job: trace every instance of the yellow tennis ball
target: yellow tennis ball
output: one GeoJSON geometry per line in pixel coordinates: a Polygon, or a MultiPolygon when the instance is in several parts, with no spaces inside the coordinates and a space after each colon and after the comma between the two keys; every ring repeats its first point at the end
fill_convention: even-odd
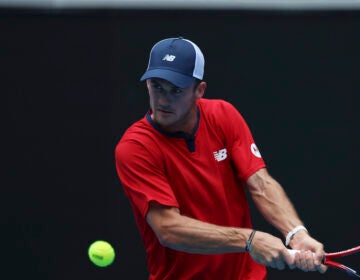
{"type": "Polygon", "coordinates": [[[88,254],[91,261],[96,265],[101,267],[105,267],[111,265],[114,260],[115,256],[115,252],[112,246],[107,242],[102,240],[98,240],[91,244],[88,250],[88,254]]]}

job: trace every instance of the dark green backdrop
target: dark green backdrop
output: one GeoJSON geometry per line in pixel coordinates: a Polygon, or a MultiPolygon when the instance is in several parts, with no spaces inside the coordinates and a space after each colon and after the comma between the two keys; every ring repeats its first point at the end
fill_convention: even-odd
{"type": "MultiPolygon", "coordinates": [[[[103,11],[4,10],[0,12],[0,56],[1,98],[3,107],[2,152],[5,170],[1,186],[1,194],[4,217],[2,227],[4,245],[2,266],[11,272],[9,279],[147,279],[145,253],[127,200],[122,192],[115,170],[113,152],[115,145],[127,127],[146,113],[148,100],[144,85],[138,81],[147,64],[149,50],[155,42],[165,37],[182,36],[195,41],[204,51],[206,62],[205,79],[208,83],[207,98],[224,98],[233,103],[242,113],[247,120],[270,171],[283,185],[312,234],[326,244],[326,249],[330,251],[352,246],[360,241],[358,168],[359,164],[359,89],[360,13],[347,11],[334,12],[214,11],[103,11]],[[115,263],[107,269],[96,268],[87,260],[87,246],[96,239],[106,239],[114,245],[117,255],[115,263]]],[[[346,279],[340,274],[330,270],[326,276],[288,270],[280,272],[269,269],[269,279],[346,279]]],[[[254,224],[256,228],[278,234],[254,211],[254,224]]],[[[348,262],[356,262],[349,257],[348,262]]]]}

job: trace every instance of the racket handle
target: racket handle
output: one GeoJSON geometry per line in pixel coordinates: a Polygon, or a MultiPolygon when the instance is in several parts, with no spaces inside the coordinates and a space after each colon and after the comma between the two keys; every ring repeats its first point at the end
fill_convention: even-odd
{"type": "MultiPolygon", "coordinates": [[[[295,257],[295,254],[299,252],[300,252],[300,250],[288,249],[287,249],[289,254],[291,255],[292,259],[296,258],[295,257]]],[[[313,253],[314,258],[315,257],[315,253],[313,253]]]]}

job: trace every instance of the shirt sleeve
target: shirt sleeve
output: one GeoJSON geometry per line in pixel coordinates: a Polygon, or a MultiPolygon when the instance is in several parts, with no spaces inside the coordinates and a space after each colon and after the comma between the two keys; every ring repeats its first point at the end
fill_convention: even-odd
{"type": "Polygon", "coordinates": [[[259,150],[256,145],[251,132],[245,120],[234,106],[224,101],[223,105],[225,116],[226,114],[224,125],[224,134],[226,135],[229,149],[231,156],[233,162],[237,171],[238,176],[241,180],[245,181],[252,175],[257,171],[262,168],[266,167],[264,160],[263,160],[259,150]]]}
{"type": "Polygon", "coordinates": [[[149,149],[134,141],[120,141],[115,150],[116,167],[122,186],[132,205],[145,219],[149,206],[149,202],[154,201],[158,202],[159,204],[176,207],[179,207],[178,203],[165,175],[164,171],[161,168],[162,165],[154,153],[149,151],[149,149]]]}

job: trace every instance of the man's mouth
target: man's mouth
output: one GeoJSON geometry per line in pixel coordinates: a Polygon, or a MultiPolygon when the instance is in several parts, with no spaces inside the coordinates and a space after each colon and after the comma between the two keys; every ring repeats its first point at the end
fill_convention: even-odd
{"type": "Polygon", "coordinates": [[[170,111],[161,109],[158,109],[158,111],[166,114],[171,114],[174,112],[170,111]]]}

